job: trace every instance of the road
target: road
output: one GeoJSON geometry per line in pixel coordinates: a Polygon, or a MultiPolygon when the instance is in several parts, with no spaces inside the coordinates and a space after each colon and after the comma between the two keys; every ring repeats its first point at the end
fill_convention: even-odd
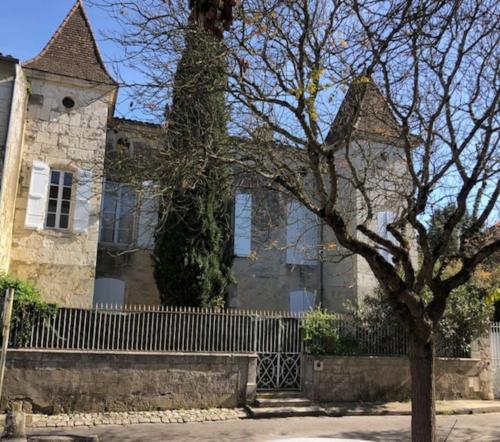
{"type": "MultiPolygon", "coordinates": [[[[121,426],[105,426],[86,428],[36,431],[32,434],[99,435],[100,441],[111,442],[145,441],[150,442],[170,441],[211,442],[234,441],[243,442],[266,441],[288,437],[328,437],[362,439],[377,441],[409,441],[409,432],[410,418],[406,416],[368,416],[352,417],[330,417],[271,419],[252,420],[248,419],[219,422],[175,424],[145,424],[121,426]]],[[[454,416],[438,416],[439,441],[444,441],[448,435],[447,442],[462,441],[500,441],[500,413],[454,416]]]]}

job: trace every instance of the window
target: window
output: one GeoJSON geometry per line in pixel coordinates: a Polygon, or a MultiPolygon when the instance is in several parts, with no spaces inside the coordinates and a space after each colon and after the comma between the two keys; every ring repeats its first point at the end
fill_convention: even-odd
{"type": "Polygon", "coordinates": [[[240,193],[236,195],[235,202],[235,212],[234,235],[234,255],[241,257],[249,257],[251,254],[251,241],[252,219],[252,195],[240,193]]]}
{"type": "Polygon", "coordinates": [[[316,265],[318,262],[319,240],[319,223],[317,217],[300,203],[295,200],[288,204],[287,229],[287,241],[286,260],[287,264],[304,265],[316,265]]]}
{"type": "Polygon", "coordinates": [[[136,198],[134,190],[129,186],[124,185],[112,182],[106,182],[103,203],[101,223],[101,230],[100,241],[107,243],[127,245],[132,243],[133,239],[134,219],[134,212],[136,204],[136,198]]]}
{"type": "Polygon", "coordinates": [[[48,203],[45,226],[49,228],[62,229],[68,229],[71,204],[73,177],[72,173],[55,170],[50,170],[50,177],[48,203]]]}

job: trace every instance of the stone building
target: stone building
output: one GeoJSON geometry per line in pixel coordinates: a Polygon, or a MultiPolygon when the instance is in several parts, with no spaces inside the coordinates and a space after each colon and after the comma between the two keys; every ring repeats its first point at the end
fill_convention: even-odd
{"type": "MultiPolygon", "coordinates": [[[[11,57],[0,56],[0,271],[35,281],[46,300],[65,305],[91,305],[97,302],[120,304],[158,304],[160,300],[153,276],[150,255],[158,212],[151,181],[145,180],[139,186],[120,181],[120,175],[107,169],[106,157],[117,153],[129,155],[152,148],[161,137],[162,127],[151,124],[115,118],[114,113],[118,85],[108,72],[100,54],[87,16],[79,0],[39,55],[23,64],[11,57]]],[[[236,189],[234,212],[234,273],[237,282],[231,290],[229,306],[242,308],[302,311],[318,304],[336,310],[342,309],[346,299],[358,300],[375,289],[375,281],[363,258],[346,256],[338,260],[341,252],[325,245],[336,243],[331,233],[296,202],[287,200],[281,195],[254,189],[236,189]]],[[[357,118],[353,149],[362,149],[366,142],[375,143],[377,160],[394,167],[398,162],[398,147],[394,135],[394,120],[377,88],[362,85],[351,87],[332,127],[329,142],[333,143],[350,115],[348,101],[352,94],[363,97],[363,111],[357,118]],[[384,126],[370,118],[375,113],[384,115],[384,126]]],[[[352,223],[363,213],[362,200],[346,185],[344,199],[345,207],[354,208],[352,223]]],[[[394,202],[386,201],[380,205],[377,228],[383,233],[394,206],[394,202]]]]}

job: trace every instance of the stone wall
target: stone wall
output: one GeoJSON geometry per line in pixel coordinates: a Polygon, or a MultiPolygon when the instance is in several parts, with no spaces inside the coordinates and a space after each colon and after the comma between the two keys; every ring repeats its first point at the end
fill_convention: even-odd
{"type": "Polygon", "coordinates": [[[0,199],[0,272],[8,273],[9,269],[10,255],[16,198],[23,148],[23,140],[27,95],[27,82],[20,65],[11,65],[7,70],[5,65],[0,64],[0,199]]]}
{"type": "Polygon", "coordinates": [[[492,370],[493,393],[495,399],[500,399],[500,367],[494,367],[492,370]]]}
{"type": "MultiPolygon", "coordinates": [[[[304,388],[307,395],[312,399],[319,402],[383,401],[401,401],[410,399],[411,378],[408,359],[403,357],[361,357],[305,356],[304,361],[304,388]]],[[[489,364],[480,359],[453,359],[437,358],[436,363],[436,395],[438,399],[493,399],[489,364]]]]}
{"type": "Polygon", "coordinates": [[[102,187],[102,175],[107,121],[114,90],[107,86],[100,86],[81,81],[28,70],[27,75],[30,81],[33,95],[29,105],[26,121],[24,152],[21,169],[19,190],[17,196],[11,254],[10,272],[20,277],[35,281],[46,300],[68,306],[75,305],[91,306],[92,302],[99,227],[99,215],[102,187]],[[76,234],[71,229],[65,230],[44,229],[32,230],[25,228],[25,217],[33,160],[40,160],[57,169],[75,173],[81,168],[92,170],[92,197],[90,201],[90,218],[87,233],[76,234]],[[71,109],[66,109],[61,102],[67,96],[72,97],[76,105],[71,109]]]}
{"type": "Polygon", "coordinates": [[[10,350],[7,358],[2,407],[6,407],[6,401],[23,400],[25,409],[49,414],[68,412],[138,411],[242,406],[254,400],[257,360],[255,355],[243,355],[167,353],[70,352],[10,350]]]}

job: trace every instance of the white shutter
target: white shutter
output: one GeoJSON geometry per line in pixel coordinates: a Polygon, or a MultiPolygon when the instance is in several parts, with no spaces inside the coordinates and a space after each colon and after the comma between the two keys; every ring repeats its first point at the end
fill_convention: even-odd
{"type": "MultiPolygon", "coordinates": [[[[391,224],[395,219],[395,213],[388,211],[377,212],[378,230],[378,235],[385,239],[389,240],[395,244],[395,238],[387,229],[388,224],[391,224]]],[[[386,249],[379,251],[388,262],[390,254],[386,249]]]]}
{"type": "Polygon", "coordinates": [[[252,196],[249,194],[243,194],[241,193],[236,195],[235,202],[234,252],[235,256],[246,257],[251,256],[251,240],[252,218],[252,196]]]}
{"type": "Polygon", "coordinates": [[[145,181],[143,184],[143,190],[141,196],[141,202],[139,218],[139,227],[137,243],[139,247],[149,249],[154,248],[154,234],[158,224],[158,220],[159,204],[158,197],[154,195],[154,187],[152,181],[145,181]]]}
{"type": "Polygon", "coordinates": [[[73,228],[74,232],[79,233],[86,233],[89,227],[90,209],[90,202],[92,195],[92,171],[88,169],[79,169],[77,176],[77,187],[75,200],[75,204],[73,228]]]}
{"type": "Polygon", "coordinates": [[[49,166],[45,163],[40,161],[33,161],[26,213],[25,224],[25,228],[36,229],[43,229],[45,220],[45,216],[47,204],[50,170],[49,166]]]}
{"type": "Polygon", "coordinates": [[[289,296],[290,302],[290,312],[295,313],[300,313],[309,311],[314,309],[315,303],[315,294],[304,290],[297,291],[292,291],[289,296]]]}
{"type": "Polygon", "coordinates": [[[122,306],[124,304],[125,296],[125,290],[126,286],[124,282],[120,280],[111,278],[99,278],[95,280],[93,303],[94,307],[99,304],[109,304],[122,306]]]}
{"type": "Polygon", "coordinates": [[[319,227],[317,217],[310,211],[297,201],[294,201],[288,204],[287,231],[287,240],[286,261],[288,264],[303,265],[317,265],[319,241],[319,227]]]}

